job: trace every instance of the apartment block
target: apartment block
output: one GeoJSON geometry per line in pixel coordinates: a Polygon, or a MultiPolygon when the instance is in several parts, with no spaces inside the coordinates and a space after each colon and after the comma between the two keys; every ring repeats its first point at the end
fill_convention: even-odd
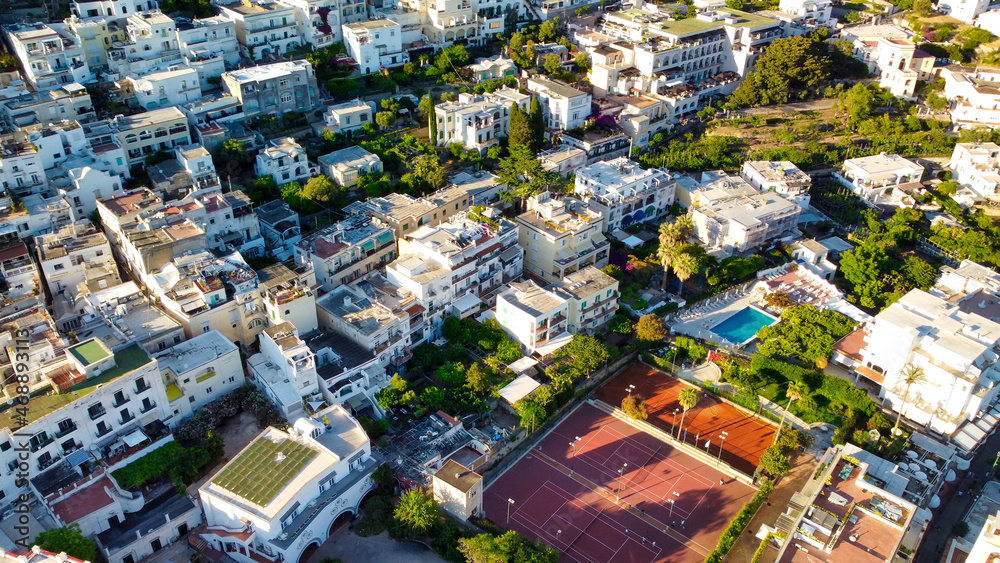
{"type": "Polygon", "coordinates": [[[319,174],[319,168],[308,160],[305,150],[291,137],[283,137],[272,141],[256,155],[255,173],[259,176],[271,176],[278,186],[294,182],[303,182],[319,174]]]}
{"type": "Polygon", "coordinates": [[[321,49],[342,41],[341,22],[339,6],[343,3],[339,0],[282,0],[281,3],[294,9],[298,34],[304,44],[310,45],[315,49],[321,49]]]}
{"type": "Polygon", "coordinates": [[[567,275],[561,282],[548,288],[567,301],[568,322],[567,329],[571,334],[592,334],[608,323],[618,310],[619,296],[619,281],[593,266],[587,266],[567,275]]]}
{"type": "Polygon", "coordinates": [[[527,89],[538,97],[543,113],[543,117],[546,128],[557,130],[566,130],[582,127],[587,119],[591,114],[591,95],[559,82],[539,77],[528,78],[527,89]]]}
{"type": "Polygon", "coordinates": [[[495,298],[495,293],[503,284],[520,278],[523,266],[523,251],[518,244],[518,225],[498,215],[493,219],[474,212],[462,212],[452,217],[446,222],[434,227],[423,227],[399,239],[399,258],[386,266],[386,276],[389,282],[409,292],[424,309],[424,338],[429,341],[439,338],[442,324],[448,316],[468,317],[479,312],[484,304],[495,298]]]}
{"type": "Polygon", "coordinates": [[[802,208],[772,191],[750,196],[724,200],[711,204],[690,209],[689,213],[694,225],[694,234],[702,244],[709,248],[732,252],[742,252],[756,248],[761,248],[786,232],[795,230],[802,208]]]}
{"type": "Polygon", "coordinates": [[[442,103],[434,106],[438,137],[435,142],[439,147],[457,143],[469,150],[475,150],[483,154],[490,147],[499,144],[500,138],[509,136],[511,107],[516,103],[523,111],[528,112],[531,96],[506,87],[489,94],[477,95],[462,93],[457,101],[442,103]]]}
{"type": "Polygon", "coordinates": [[[495,318],[504,329],[527,353],[547,356],[569,342],[572,336],[568,331],[568,321],[569,309],[567,300],[556,292],[543,288],[531,281],[512,283],[501,291],[497,298],[495,309],[495,318]]]}
{"type": "Polygon", "coordinates": [[[310,267],[315,271],[317,283],[326,291],[330,291],[337,287],[350,283],[370,272],[381,268],[396,257],[396,246],[394,232],[380,220],[363,215],[353,215],[302,240],[295,247],[295,259],[297,264],[306,267],[310,267]]]}
{"type": "Polygon", "coordinates": [[[379,367],[397,370],[410,358],[410,315],[402,311],[397,311],[371,298],[363,290],[350,286],[339,286],[317,300],[320,328],[325,331],[336,333],[350,340],[375,357],[379,367]]]}
{"type": "Polygon", "coordinates": [[[118,115],[112,120],[111,125],[115,131],[118,142],[126,154],[129,167],[141,166],[146,157],[160,150],[168,151],[178,146],[191,144],[191,137],[186,116],[176,108],[169,107],[129,116],[118,115]]]}
{"type": "Polygon", "coordinates": [[[111,279],[105,282],[115,286],[121,282],[107,237],[88,223],[84,227],[83,223],[64,227],[57,232],[36,237],[35,244],[38,255],[38,261],[50,296],[54,296],[68,291],[71,295],[77,295],[77,285],[87,281],[87,268],[102,268],[113,274],[111,279]]]}
{"type": "Polygon", "coordinates": [[[191,416],[209,403],[243,386],[245,379],[237,346],[227,339],[218,331],[212,330],[175,345],[168,350],[156,356],[167,398],[172,416],[182,419],[191,416]]]}
{"type": "Polygon", "coordinates": [[[957,143],[947,167],[954,172],[954,181],[973,190],[979,199],[991,198],[995,197],[1000,186],[1000,145],[993,143],[957,143]]]}
{"type": "Polygon", "coordinates": [[[299,36],[296,8],[271,0],[247,0],[234,3],[219,5],[220,12],[235,23],[236,34],[242,47],[254,60],[259,61],[274,55],[285,55],[302,44],[303,39],[299,36]]]}
{"type": "Polygon", "coordinates": [[[377,72],[383,67],[388,68],[397,67],[409,62],[409,55],[402,47],[402,28],[400,24],[390,19],[380,19],[344,24],[342,27],[343,41],[349,56],[359,64],[362,74],[369,74],[377,72]]]}
{"type": "Polygon", "coordinates": [[[57,89],[67,84],[92,82],[94,78],[82,47],[63,23],[16,24],[4,26],[2,30],[13,53],[20,61],[26,80],[36,90],[43,91],[57,89]]]}
{"type": "Polygon", "coordinates": [[[209,89],[208,78],[219,77],[229,68],[239,63],[240,50],[234,22],[223,16],[212,16],[214,17],[189,19],[183,18],[175,18],[178,47],[187,66],[197,70],[202,89],[209,89]]]}
{"type": "Polygon", "coordinates": [[[602,217],[602,230],[611,233],[639,223],[658,220],[664,216],[674,201],[675,191],[675,181],[670,173],[661,169],[645,169],[625,156],[610,161],[598,162],[577,171],[574,193],[602,217]]]}
{"type": "Polygon", "coordinates": [[[362,176],[381,173],[383,169],[382,162],[378,156],[360,147],[355,145],[321,156],[317,159],[321,172],[330,177],[338,186],[347,187],[355,186],[362,176]]]}
{"type": "Polygon", "coordinates": [[[75,120],[83,122],[96,119],[96,115],[91,98],[84,86],[78,83],[71,83],[47,91],[27,93],[0,101],[0,115],[6,124],[13,127],[24,127],[35,124],[44,126],[69,120],[75,120]]]}
{"type": "Polygon", "coordinates": [[[253,381],[289,421],[305,415],[304,402],[322,400],[315,356],[313,352],[299,336],[300,332],[294,325],[287,321],[265,329],[259,336],[260,353],[254,355],[248,361],[253,376],[253,381]]]}
{"type": "Polygon", "coordinates": [[[811,186],[811,177],[789,161],[745,161],[739,175],[760,191],[773,191],[805,208],[810,204],[809,190],[811,186]]]}
{"type": "Polygon", "coordinates": [[[394,231],[397,238],[401,237],[424,225],[431,226],[438,225],[459,211],[467,209],[473,202],[473,196],[469,190],[457,185],[450,185],[427,195],[417,198],[407,194],[393,193],[385,196],[352,203],[344,208],[346,213],[368,215],[381,221],[394,231]]]}
{"type": "Polygon", "coordinates": [[[155,10],[158,3],[154,0],[74,0],[69,3],[72,14],[79,18],[86,20],[105,17],[114,18],[124,18],[136,13],[155,10]]]}
{"type": "Polygon", "coordinates": [[[601,268],[608,264],[610,244],[602,233],[603,217],[580,200],[568,197],[558,198],[551,193],[547,192],[530,197],[527,203],[527,211],[516,218],[519,229],[519,244],[525,250],[524,269],[552,283],[559,282],[567,275],[589,265],[601,268]]]}
{"type": "Polygon", "coordinates": [[[995,84],[1000,81],[1000,71],[986,67],[978,67],[973,70],[961,68],[942,68],[940,75],[945,81],[944,95],[950,103],[950,111],[952,122],[962,128],[985,126],[992,128],[1000,126],[1000,92],[995,84]]]}
{"type": "Polygon", "coordinates": [[[302,235],[298,213],[294,211],[282,200],[271,200],[255,208],[262,234],[266,242],[267,250],[279,260],[284,261],[294,256],[294,248],[302,239],[302,235]]]}
{"type": "Polygon", "coordinates": [[[367,123],[374,123],[372,107],[366,102],[357,99],[353,101],[334,105],[328,107],[324,117],[327,129],[336,133],[349,134],[362,128],[367,123]]]}
{"type": "Polygon", "coordinates": [[[841,174],[833,174],[836,178],[858,196],[868,201],[875,203],[889,195],[891,191],[901,185],[920,181],[924,172],[923,166],[895,154],[881,154],[844,160],[841,174]]]}
{"type": "Polygon", "coordinates": [[[306,60],[295,60],[263,65],[227,72],[222,75],[223,90],[241,102],[245,117],[252,117],[261,115],[280,116],[289,111],[305,113],[314,109],[320,103],[320,95],[312,65],[306,60]]]}

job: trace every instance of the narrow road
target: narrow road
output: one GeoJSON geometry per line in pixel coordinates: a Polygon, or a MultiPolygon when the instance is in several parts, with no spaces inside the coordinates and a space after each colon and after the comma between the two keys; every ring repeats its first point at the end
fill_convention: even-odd
{"type": "Polygon", "coordinates": [[[1000,448],[1000,433],[995,433],[981,446],[969,469],[955,487],[950,489],[950,494],[946,494],[943,489],[939,494],[944,505],[934,517],[917,552],[917,561],[940,561],[954,525],[963,519],[982,483],[988,480],[997,452],[1000,448]]]}

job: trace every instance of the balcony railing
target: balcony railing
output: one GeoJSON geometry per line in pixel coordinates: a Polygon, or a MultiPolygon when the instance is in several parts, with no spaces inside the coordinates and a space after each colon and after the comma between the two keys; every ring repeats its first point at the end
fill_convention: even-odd
{"type": "Polygon", "coordinates": [[[92,421],[105,415],[106,411],[102,406],[100,408],[94,411],[89,411],[89,415],[92,421]]]}
{"type": "Polygon", "coordinates": [[[156,407],[156,403],[152,401],[147,404],[144,404],[140,410],[140,413],[144,414],[152,410],[156,407]]]}
{"type": "Polygon", "coordinates": [[[129,397],[125,395],[124,395],[120,398],[116,397],[112,407],[116,408],[121,407],[130,401],[129,397]]]}
{"type": "Polygon", "coordinates": [[[78,426],[73,422],[71,425],[61,429],[56,433],[56,438],[60,438],[64,437],[77,430],[78,426]]]}
{"type": "Polygon", "coordinates": [[[113,431],[109,428],[102,429],[104,430],[99,429],[95,434],[96,439],[97,438],[101,438],[111,433],[113,431]]]}

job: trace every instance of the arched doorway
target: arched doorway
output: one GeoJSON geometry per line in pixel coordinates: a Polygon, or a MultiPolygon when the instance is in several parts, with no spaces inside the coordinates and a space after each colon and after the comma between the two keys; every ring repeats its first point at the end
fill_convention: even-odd
{"type": "Polygon", "coordinates": [[[334,533],[352,520],[354,516],[353,511],[347,510],[340,514],[333,522],[330,527],[328,531],[328,538],[334,534],[334,533]]]}
{"type": "Polygon", "coordinates": [[[318,540],[314,540],[313,542],[308,545],[302,553],[299,559],[299,563],[305,563],[319,550],[320,544],[318,540]]]}

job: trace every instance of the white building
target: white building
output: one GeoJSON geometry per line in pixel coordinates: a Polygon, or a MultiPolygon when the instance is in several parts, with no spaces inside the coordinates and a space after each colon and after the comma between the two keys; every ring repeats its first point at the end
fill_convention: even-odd
{"type": "Polygon", "coordinates": [[[854,370],[881,385],[879,394],[885,405],[895,411],[902,410],[904,417],[941,435],[950,436],[966,421],[976,419],[983,411],[988,410],[996,399],[1000,374],[995,350],[1000,339],[1000,324],[981,315],[996,316],[978,292],[955,303],[915,288],[877,315],[861,351],[862,361],[854,370]],[[927,381],[911,385],[907,395],[901,373],[907,364],[923,369],[927,381]]]}
{"type": "Polygon", "coordinates": [[[544,170],[557,173],[564,178],[575,172],[587,164],[587,153],[583,149],[567,145],[562,145],[558,148],[538,154],[538,158],[541,163],[544,170]]]}
{"type": "Polygon", "coordinates": [[[852,37],[859,35],[853,42],[853,56],[867,65],[870,73],[879,77],[879,86],[888,90],[896,97],[913,100],[917,81],[927,81],[933,79],[935,58],[926,52],[918,48],[910,38],[886,37],[876,25],[872,36],[864,36],[861,31],[851,32],[852,37]]]}
{"type": "Polygon", "coordinates": [[[694,234],[702,244],[711,249],[718,249],[730,252],[742,252],[755,248],[760,248],[787,232],[795,229],[802,208],[772,191],[751,196],[731,199],[689,209],[689,213],[694,225],[694,234]]]}
{"type": "Polygon", "coordinates": [[[234,22],[223,16],[212,16],[214,17],[190,19],[180,18],[175,19],[178,46],[184,59],[188,66],[197,70],[203,89],[209,89],[208,78],[221,76],[227,68],[238,64],[240,56],[240,49],[234,22]]]}
{"type": "Polygon", "coordinates": [[[245,378],[237,346],[215,329],[175,345],[168,350],[156,356],[172,415],[181,419],[186,418],[201,410],[204,406],[245,385],[245,378]]]}
{"type": "Polygon", "coordinates": [[[255,208],[262,234],[267,244],[267,250],[278,259],[282,261],[294,256],[294,247],[302,240],[302,236],[298,213],[294,212],[284,200],[276,199],[265,203],[255,208]]]}
{"type": "Polygon", "coordinates": [[[1000,34],[1000,10],[994,9],[981,13],[976,19],[975,26],[984,29],[995,35],[1000,34]]]}
{"type": "Polygon", "coordinates": [[[493,57],[476,59],[475,63],[465,67],[472,75],[473,81],[480,82],[493,79],[501,79],[515,76],[517,72],[517,68],[513,61],[502,54],[493,57]]]}
{"type": "Polygon", "coordinates": [[[388,368],[397,371],[410,357],[409,348],[411,343],[410,332],[410,315],[404,311],[398,311],[367,296],[365,292],[352,286],[339,286],[317,301],[320,328],[328,332],[334,332],[350,340],[375,357],[379,368],[388,368]]]}
{"type": "Polygon", "coordinates": [[[832,27],[836,22],[835,18],[831,23],[832,4],[832,0],[780,0],[778,8],[781,12],[793,15],[808,21],[812,20],[820,25],[832,27]]]}
{"type": "Polygon", "coordinates": [[[495,317],[504,330],[530,354],[548,355],[569,342],[571,335],[568,331],[568,301],[556,292],[545,289],[531,281],[511,283],[501,291],[497,298],[495,317]]]}
{"type": "Polygon", "coordinates": [[[901,185],[920,181],[925,169],[920,165],[895,154],[881,154],[845,160],[843,164],[842,174],[833,175],[858,196],[866,200],[874,203],[887,196],[889,192],[901,185]]]}
{"type": "Polygon", "coordinates": [[[222,84],[225,91],[241,102],[244,116],[251,117],[262,115],[277,117],[291,111],[302,113],[309,112],[320,103],[320,95],[313,67],[307,60],[291,60],[235,70],[222,74],[222,84]]]}
{"type": "Polygon", "coordinates": [[[202,98],[202,92],[198,72],[192,68],[179,68],[177,69],[151,73],[138,77],[127,76],[126,80],[130,83],[138,104],[145,110],[150,110],[158,108],[178,106],[202,98]]]}
{"type": "Polygon", "coordinates": [[[113,42],[108,50],[108,64],[112,71],[121,76],[134,76],[161,70],[171,64],[180,64],[182,60],[178,46],[176,26],[172,18],[158,11],[138,12],[127,17],[124,26],[124,36],[118,41],[113,42]]]}
{"type": "Polygon", "coordinates": [[[77,284],[87,281],[86,272],[88,268],[103,268],[114,273],[110,285],[116,285],[121,282],[113,255],[107,237],[88,223],[84,229],[81,222],[79,230],[75,224],[64,227],[57,232],[36,237],[35,242],[40,266],[51,297],[67,291],[74,297],[77,293],[77,284]]]}
{"type": "Polygon", "coordinates": [[[304,415],[303,400],[322,400],[319,385],[315,355],[299,336],[299,330],[289,322],[283,322],[262,331],[259,338],[260,352],[251,357],[248,361],[253,377],[254,384],[258,386],[287,419],[293,420],[304,415]]]}
{"type": "Polygon", "coordinates": [[[18,194],[37,193],[43,190],[47,183],[43,155],[39,153],[37,146],[30,142],[23,132],[19,131],[14,133],[0,137],[0,181],[5,192],[18,194]]]}
{"type": "Polygon", "coordinates": [[[3,27],[3,31],[14,54],[19,60],[26,79],[36,90],[50,90],[59,88],[67,84],[92,82],[94,78],[88,64],[85,52],[62,23],[39,24],[16,24],[3,27]]]}
{"type": "Polygon", "coordinates": [[[408,53],[402,50],[402,29],[400,24],[388,19],[364,21],[342,25],[343,41],[349,55],[359,64],[362,74],[368,74],[379,72],[381,68],[397,67],[409,62],[408,53]]]}
{"type": "Polygon", "coordinates": [[[235,22],[236,34],[244,50],[256,61],[275,55],[285,55],[302,44],[302,39],[299,34],[295,8],[272,0],[248,0],[219,6],[220,13],[235,22]]]}
{"type": "Polygon", "coordinates": [[[542,108],[545,125],[547,129],[572,129],[581,127],[591,114],[591,107],[592,95],[582,92],[562,83],[539,77],[528,78],[527,89],[538,97],[542,108]]]}
{"type": "Polygon", "coordinates": [[[773,191],[796,203],[801,207],[808,208],[810,199],[809,192],[811,185],[811,177],[789,161],[745,161],[739,175],[760,191],[773,191]]]}
{"type": "Polygon", "coordinates": [[[269,427],[198,490],[208,526],[199,535],[211,547],[242,563],[254,563],[261,558],[268,560],[298,561],[304,552],[312,553],[344,519],[356,515],[362,498],[374,485],[371,475],[382,461],[372,454],[370,441],[359,423],[340,406],[335,405],[318,413],[312,418],[299,418],[288,433],[269,427]]]}
{"type": "Polygon", "coordinates": [[[458,100],[435,105],[435,116],[437,123],[437,138],[434,142],[439,146],[446,146],[456,142],[465,148],[483,153],[491,146],[498,145],[501,137],[507,137],[509,133],[511,108],[516,103],[524,112],[528,112],[531,96],[506,87],[489,94],[477,95],[466,93],[460,94],[458,100]]]}
{"type": "Polygon", "coordinates": [[[126,153],[128,166],[133,167],[143,164],[146,157],[160,150],[168,151],[178,146],[191,144],[191,137],[186,116],[175,107],[167,107],[129,116],[117,115],[110,124],[121,147],[126,153]]]}
{"type": "Polygon", "coordinates": [[[325,123],[328,130],[338,133],[349,133],[360,129],[367,123],[374,123],[372,108],[368,103],[356,98],[357,100],[329,106],[324,116],[325,123]]]}
{"type": "Polygon", "coordinates": [[[386,277],[392,283],[408,291],[424,308],[424,338],[430,341],[440,337],[440,330],[445,318],[449,316],[467,317],[478,312],[502,284],[520,278],[523,266],[523,251],[518,244],[518,226],[498,215],[492,219],[473,212],[460,212],[446,222],[434,227],[425,226],[399,239],[399,258],[386,266],[386,277]]]}
{"type": "Polygon", "coordinates": [[[298,34],[303,44],[310,45],[315,49],[321,49],[342,41],[341,22],[339,8],[340,4],[345,3],[339,0],[282,0],[281,4],[294,8],[298,34]]]}
{"type": "Polygon", "coordinates": [[[625,156],[612,160],[595,163],[577,171],[575,181],[575,194],[586,202],[591,209],[601,214],[603,230],[609,233],[640,223],[657,220],[663,217],[674,202],[675,192],[675,181],[669,172],[661,169],[645,169],[625,156]]]}
{"type": "Polygon", "coordinates": [[[255,171],[258,176],[272,176],[276,184],[280,186],[292,182],[303,182],[320,173],[317,166],[309,161],[305,150],[291,137],[284,137],[270,141],[269,145],[257,154],[256,159],[255,171]]]}
{"type": "Polygon", "coordinates": [[[972,25],[980,14],[986,12],[990,4],[989,0],[939,0],[936,7],[939,12],[949,15],[967,24],[972,25]]]}
{"type": "Polygon", "coordinates": [[[321,172],[332,178],[338,186],[349,187],[355,186],[362,176],[381,173],[383,169],[381,160],[378,156],[360,147],[355,145],[321,156],[317,159],[321,172]]]}
{"type": "Polygon", "coordinates": [[[379,220],[363,215],[350,215],[343,220],[301,240],[295,247],[295,259],[297,264],[304,267],[311,267],[315,272],[317,281],[325,291],[330,291],[339,286],[353,282],[371,271],[379,269],[393,260],[396,255],[396,244],[393,230],[379,220]]]}
{"type": "Polygon", "coordinates": [[[619,300],[619,281],[593,266],[587,266],[575,272],[568,274],[561,282],[550,287],[556,293],[567,300],[568,320],[567,330],[573,334],[592,334],[609,322],[618,310],[619,300]]]}
{"type": "Polygon", "coordinates": [[[483,510],[483,480],[482,476],[454,460],[450,458],[432,477],[432,489],[434,498],[443,509],[460,520],[465,521],[474,516],[485,514],[483,510]]]}
{"type": "Polygon", "coordinates": [[[520,246],[525,250],[524,269],[552,283],[559,282],[568,274],[591,264],[600,269],[608,264],[610,243],[602,232],[603,219],[601,213],[592,210],[583,202],[574,198],[565,197],[557,199],[553,194],[547,192],[530,197],[527,203],[527,211],[517,217],[520,246]]]}
{"type": "Polygon", "coordinates": [[[132,14],[147,11],[154,11],[157,7],[157,2],[152,0],[72,0],[70,6],[72,13],[78,17],[85,20],[104,17],[125,18],[132,14]]]}
{"type": "Polygon", "coordinates": [[[1000,71],[986,67],[978,67],[973,71],[956,68],[943,68],[940,74],[945,81],[944,95],[951,104],[951,114],[952,122],[960,127],[970,127],[985,126],[994,128],[1000,125],[1000,92],[996,86],[1000,79],[1000,71]]]}
{"type": "Polygon", "coordinates": [[[993,143],[957,143],[947,167],[954,172],[953,181],[974,191],[978,200],[995,197],[1000,186],[1000,145],[993,143]]]}

